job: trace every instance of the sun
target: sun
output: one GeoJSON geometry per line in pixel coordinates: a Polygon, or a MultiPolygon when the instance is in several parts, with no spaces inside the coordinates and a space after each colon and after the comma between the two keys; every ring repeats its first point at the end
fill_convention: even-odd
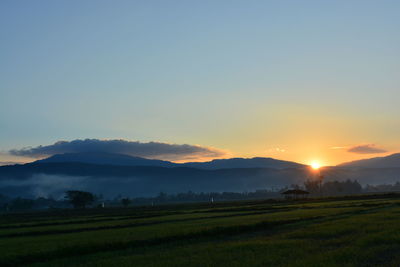
{"type": "Polygon", "coordinates": [[[313,161],[310,166],[311,166],[312,169],[317,170],[321,167],[321,164],[319,162],[315,161],[313,161]]]}

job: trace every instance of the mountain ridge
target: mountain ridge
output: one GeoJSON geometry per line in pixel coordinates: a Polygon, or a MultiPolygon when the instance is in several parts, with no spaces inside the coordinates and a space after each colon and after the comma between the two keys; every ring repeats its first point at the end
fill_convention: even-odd
{"type": "Polygon", "coordinates": [[[358,168],[336,167],[324,167],[317,173],[307,166],[303,167],[279,169],[275,168],[236,168],[208,169],[195,168],[182,165],[173,168],[158,166],[133,166],[96,164],[73,162],[46,162],[38,161],[21,165],[0,166],[0,194],[11,196],[29,196],[34,197],[47,196],[62,197],[66,190],[79,190],[88,191],[98,194],[103,194],[108,197],[114,197],[119,194],[130,196],[150,196],[158,194],[159,192],[176,193],[191,191],[196,192],[234,192],[253,191],[261,189],[281,188],[294,184],[301,185],[307,180],[322,172],[324,176],[324,181],[334,181],[357,180],[363,185],[370,184],[398,183],[400,175],[400,167],[390,168],[358,168]]]}
{"type": "Polygon", "coordinates": [[[272,168],[279,169],[304,167],[305,165],[294,162],[262,157],[246,158],[217,159],[207,162],[198,162],[176,163],[168,161],[129,156],[130,155],[121,154],[98,152],[90,152],[86,153],[71,153],[57,154],[44,159],[35,161],[34,163],[69,162],[77,162],[102,165],[103,164],[107,165],[130,166],[153,166],[173,168],[174,167],[185,167],[210,170],[232,168],[272,168]]]}
{"type": "Polygon", "coordinates": [[[302,183],[307,176],[307,168],[292,169],[252,168],[238,168],[209,170],[186,167],[166,168],[167,167],[145,166],[99,165],[93,164],[69,162],[53,162],[43,163],[38,162],[21,165],[0,166],[0,194],[19,196],[62,196],[66,190],[84,190],[99,194],[103,194],[109,197],[114,197],[119,194],[130,196],[150,196],[158,194],[159,192],[176,193],[191,191],[196,192],[235,192],[252,191],[274,187],[281,187],[295,183],[302,183]]]}
{"type": "Polygon", "coordinates": [[[56,154],[44,159],[38,160],[32,163],[49,163],[72,162],[76,162],[92,164],[103,165],[133,166],[148,166],[169,167],[173,167],[177,164],[167,161],[152,159],[148,159],[139,157],[135,157],[123,154],[112,153],[102,152],[87,152],[83,153],[70,153],[56,154]]]}
{"type": "Polygon", "coordinates": [[[338,167],[362,168],[399,168],[400,166],[400,153],[395,153],[390,155],[381,157],[377,157],[352,161],[339,164],[338,167]]]}
{"type": "Polygon", "coordinates": [[[235,168],[273,168],[280,169],[301,167],[305,167],[306,165],[294,162],[276,159],[268,157],[254,157],[252,158],[239,158],[219,159],[215,159],[211,161],[205,162],[192,162],[184,163],[184,165],[196,168],[207,169],[212,169],[235,168]]]}

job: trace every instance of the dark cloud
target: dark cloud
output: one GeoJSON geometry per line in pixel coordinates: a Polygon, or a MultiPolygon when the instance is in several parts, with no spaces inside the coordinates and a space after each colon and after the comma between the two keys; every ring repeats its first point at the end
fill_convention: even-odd
{"type": "Polygon", "coordinates": [[[216,158],[225,155],[224,151],[215,148],[196,145],[180,144],[172,144],[157,142],[150,142],[144,143],[136,141],[117,140],[84,139],[86,140],[59,141],[51,145],[41,146],[10,150],[9,153],[16,156],[24,156],[38,158],[47,157],[55,154],[68,153],[97,152],[117,153],[147,158],[171,160],[179,160],[207,158],[216,158]]]}
{"type": "Polygon", "coordinates": [[[383,153],[387,152],[386,150],[378,147],[374,144],[367,144],[363,145],[359,145],[351,147],[347,150],[349,152],[361,154],[370,154],[383,153]]]}

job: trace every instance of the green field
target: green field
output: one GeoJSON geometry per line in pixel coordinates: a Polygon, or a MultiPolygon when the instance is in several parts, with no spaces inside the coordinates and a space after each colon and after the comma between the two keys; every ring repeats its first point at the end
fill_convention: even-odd
{"type": "Polygon", "coordinates": [[[280,201],[261,201],[159,206],[155,207],[73,210],[0,215],[0,266],[197,266],[400,266],[400,195],[388,195],[330,199],[310,200],[300,202],[280,201]]]}

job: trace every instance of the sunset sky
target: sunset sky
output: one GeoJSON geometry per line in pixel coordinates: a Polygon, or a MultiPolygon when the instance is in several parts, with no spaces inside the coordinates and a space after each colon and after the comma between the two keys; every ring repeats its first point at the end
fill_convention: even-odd
{"type": "Polygon", "coordinates": [[[139,1],[6,1],[0,3],[0,161],[31,161],[41,155],[19,151],[27,147],[48,146],[62,140],[67,141],[90,139],[109,140],[120,139],[131,141],[196,145],[197,152],[183,157],[150,156],[177,161],[208,160],[217,157],[271,157],[309,164],[316,159],[323,165],[334,165],[345,161],[386,155],[400,151],[400,1],[344,1],[139,1]]]}

